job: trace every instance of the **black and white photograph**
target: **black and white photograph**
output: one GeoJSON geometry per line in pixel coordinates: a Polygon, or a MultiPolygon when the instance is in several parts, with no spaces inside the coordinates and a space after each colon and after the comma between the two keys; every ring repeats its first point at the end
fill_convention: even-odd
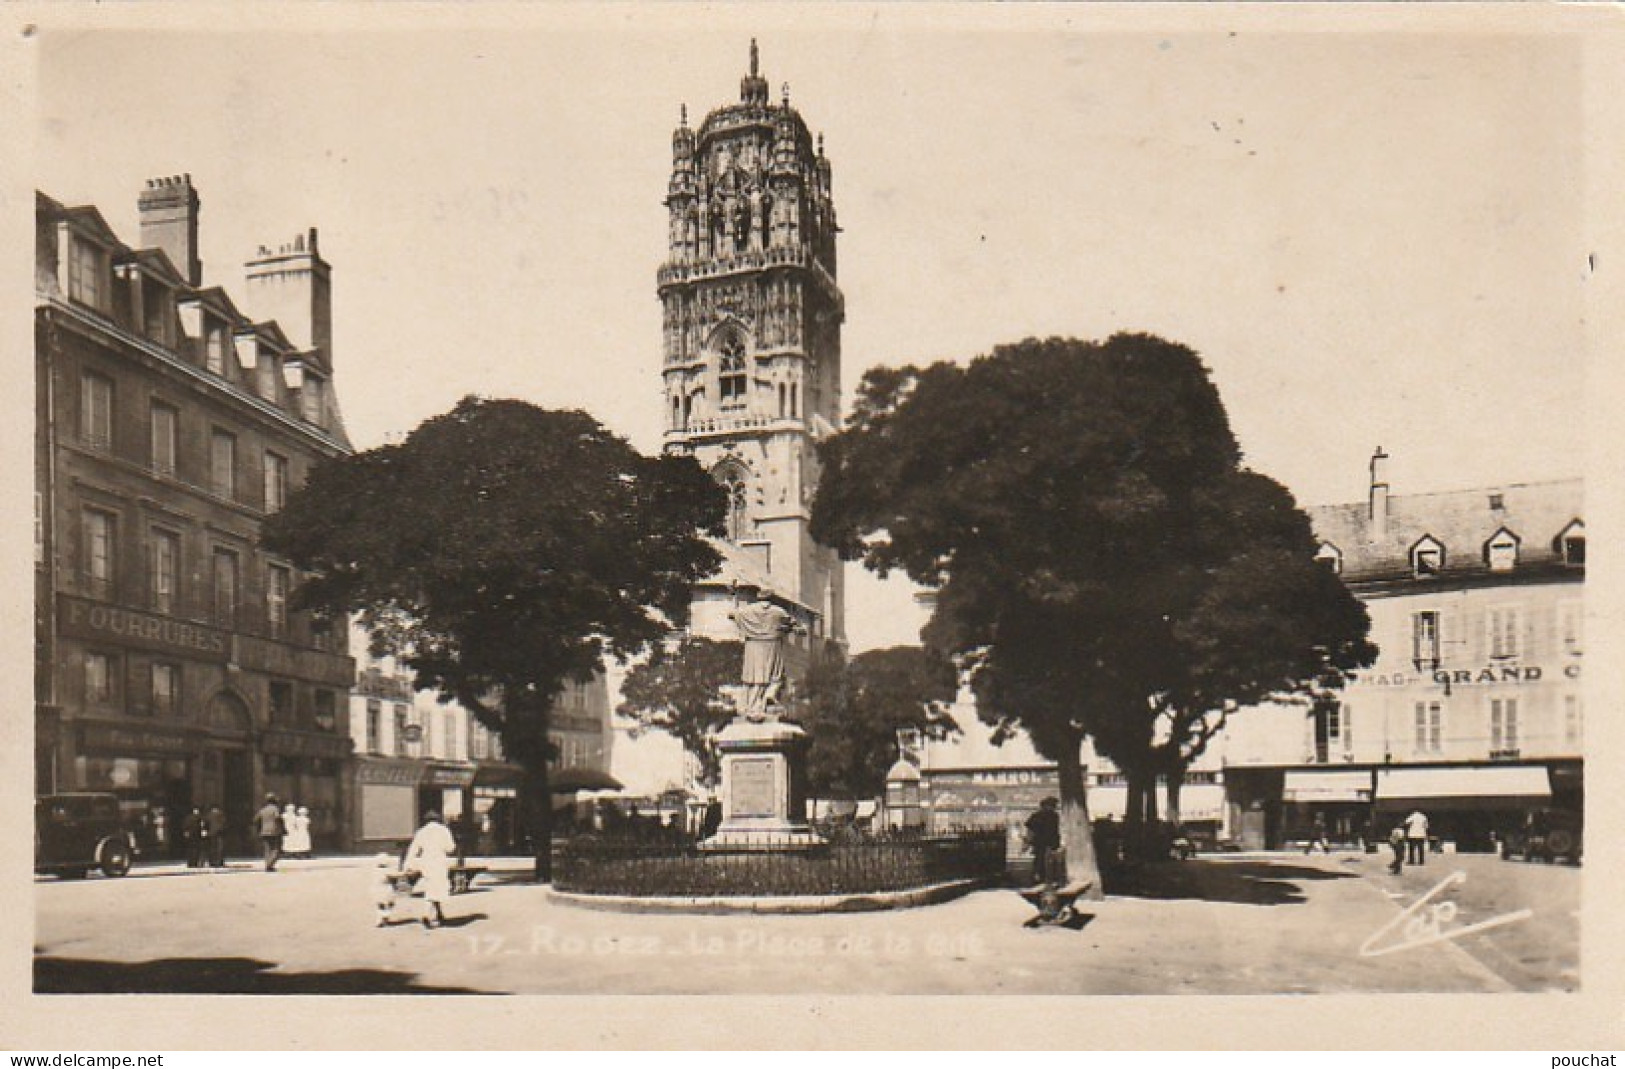
{"type": "Polygon", "coordinates": [[[1617,533],[1617,315],[1620,32],[1594,8],[1538,5],[253,5],[167,5],[27,7],[6,22],[12,139],[30,148],[4,194],[33,301],[6,339],[35,358],[14,384],[10,471],[32,470],[32,584],[6,584],[34,628],[7,731],[7,855],[34,830],[7,955],[38,1042],[120,1045],[99,1005],[161,1047],[224,1047],[763,1045],[1538,1047],[1620,1042],[1610,866],[1617,870],[1618,602],[1587,576],[1588,523],[1617,533]]]}

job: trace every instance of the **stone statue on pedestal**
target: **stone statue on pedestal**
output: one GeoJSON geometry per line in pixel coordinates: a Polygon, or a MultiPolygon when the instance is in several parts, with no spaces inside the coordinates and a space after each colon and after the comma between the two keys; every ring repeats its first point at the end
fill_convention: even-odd
{"type": "Polygon", "coordinates": [[[777,718],[785,676],[785,647],[788,634],[805,630],[787,611],[759,596],[753,603],[735,610],[732,615],[744,644],[741,680],[744,688],[739,712],[744,718],[754,723],[777,718]]]}

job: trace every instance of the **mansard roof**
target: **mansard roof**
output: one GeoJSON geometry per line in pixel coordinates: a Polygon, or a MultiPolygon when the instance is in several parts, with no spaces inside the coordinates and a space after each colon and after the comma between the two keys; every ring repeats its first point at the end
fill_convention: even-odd
{"type": "Polygon", "coordinates": [[[1577,478],[1533,483],[1517,483],[1468,490],[1389,496],[1386,530],[1381,537],[1374,537],[1368,501],[1308,508],[1317,539],[1332,545],[1343,555],[1342,574],[1351,581],[1402,577],[1411,574],[1410,550],[1428,535],[1445,547],[1444,575],[1487,571],[1483,548],[1503,527],[1520,538],[1519,566],[1562,563],[1561,547],[1554,544],[1566,527],[1583,513],[1583,480],[1577,478]]]}

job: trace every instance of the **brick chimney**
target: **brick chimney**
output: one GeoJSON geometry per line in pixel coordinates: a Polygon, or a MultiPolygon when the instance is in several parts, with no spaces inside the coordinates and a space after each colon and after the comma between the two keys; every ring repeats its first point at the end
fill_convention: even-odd
{"type": "Polygon", "coordinates": [[[1387,464],[1388,456],[1379,445],[1373,455],[1370,464],[1369,519],[1369,539],[1374,542],[1384,539],[1387,533],[1389,506],[1389,485],[1387,481],[1387,464]]]}
{"type": "Polygon", "coordinates": [[[198,221],[200,201],[189,174],[164,178],[149,179],[138,197],[141,245],[145,248],[158,248],[165,252],[189,284],[195,287],[201,285],[201,262],[198,256],[198,221]]]}

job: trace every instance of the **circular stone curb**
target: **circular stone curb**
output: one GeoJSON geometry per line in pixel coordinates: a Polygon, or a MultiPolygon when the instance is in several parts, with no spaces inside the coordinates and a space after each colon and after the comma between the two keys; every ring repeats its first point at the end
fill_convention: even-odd
{"type": "Polygon", "coordinates": [[[989,884],[989,880],[969,878],[900,891],[828,895],[786,896],[713,896],[701,897],[601,895],[547,889],[549,899],[568,906],[591,910],[632,913],[743,914],[800,914],[870,912],[917,907],[943,902],[989,884]]]}

